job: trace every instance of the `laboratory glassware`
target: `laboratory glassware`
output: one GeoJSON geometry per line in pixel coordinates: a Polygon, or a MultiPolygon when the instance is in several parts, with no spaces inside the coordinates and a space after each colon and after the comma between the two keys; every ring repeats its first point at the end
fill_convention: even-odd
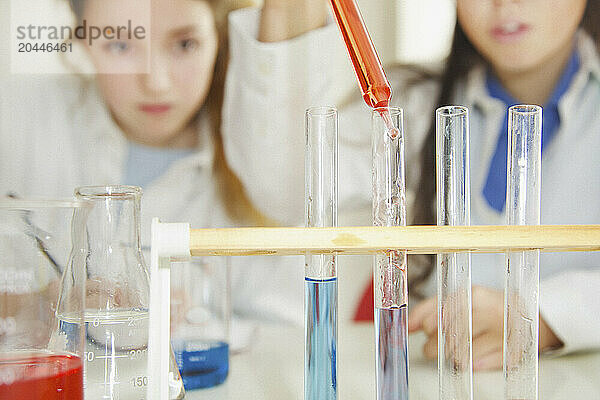
{"type": "Polygon", "coordinates": [[[171,341],[178,366],[186,390],[216,386],[226,380],[229,369],[229,354],[231,307],[230,272],[229,257],[205,257],[186,262],[172,262],[171,267],[171,341]]]}
{"type": "MultiPolygon", "coordinates": [[[[461,253],[441,253],[437,255],[437,299],[438,321],[438,363],[439,397],[442,400],[472,399],[472,350],[471,346],[472,330],[471,291],[471,253],[461,253]]],[[[467,107],[457,106],[446,106],[436,109],[437,222],[439,226],[459,226],[470,225],[469,135],[469,116],[467,107]]]]}
{"type": "MultiPolygon", "coordinates": [[[[390,249],[374,256],[374,317],[375,323],[377,399],[408,399],[407,309],[408,293],[407,295],[406,252],[399,249],[390,249]]],[[[404,155],[403,113],[401,108],[386,108],[397,134],[391,135],[382,115],[381,109],[376,108],[372,113],[373,198],[373,225],[378,226],[406,226],[405,172],[404,155]]]]}
{"type": "MultiPolygon", "coordinates": [[[[140,246],[140,203],[142,192],[138,186],[89,186],[77,188],[75,192],[77,198],[93,202],[93,207],[87,220],[86,238],[89,249],[87,260],[86,302],[84,315],[86,335],[85,366],[85,394],[87,398],[116,400],[143,399],[147,397],[148,375],[148,327],[149,277],[140,246]]],[[[169,397],[173,399],[184,397],[183,384],[172,353],[169,374],[169,397]]]]}
{"type": "MultiPolygon", "coordinates": [[[[539,250],[506,253],[506,270],[504,320],[503,368],[505,383],[505,399],[538,399],[538,351],[539,317],[539,250]]],[[[540,225],[541,185],[541,156],[542,108],[535,105],[516,105],[509,108],[508,135],[507,182],[506,216],[508,225],[540,225]]]]}
{"type": "Polygon", "coordinates": [[[353,65],[364,101],[369,107],[379,110],[387,127],[392,133],[392,137],[399,133],[394,130],[394,128],[388,108],[392,93],[392,91],[377,53],[355,0],[330,0],[337,24],[340,30],[353,65]]]}
{"type": "Polygon", "coordinates": [[[84,233],[85,223],[90,207],[89,203],[79,201],[41,200],[0,200],[0,399],[38,400],[83,400],[83,361],[85,332],[83,328],[85,249],[84,233]]]}
{"type": "MultiPolygon", "coordinates": [[[[307,253],[305,259],[305,400],[326,400],[337,399],[337,275],[335,254],[313,254],[307,253]]],[[[310,227],[336,227],[337,220],[337,109],[329,107],[313,107],[306,110],[305,191],[305,226],[310,227]]]]}
{"type": "Polygon", "coordinates": [[[367,29],[355,0],[331,0],[332,6],[336,20],[349,53],[360,87],[363,98],[367,105],[372,108],[388,107],[390,98],[392,94],[391,89],[375,48],[369,35],[367,29]]]}

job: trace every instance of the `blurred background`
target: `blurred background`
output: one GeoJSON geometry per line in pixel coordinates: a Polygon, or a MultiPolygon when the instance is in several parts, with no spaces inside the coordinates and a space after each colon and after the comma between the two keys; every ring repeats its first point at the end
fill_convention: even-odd
{"type": "MultiPolygon", "coordinates": [[[[386,64],[398,63],[409,64],[415,63],[424,64],[434,64],[444,58],[448,52],[455,19],[454,0],[390,0],[382,1],[358,0],[362,13],[382,60],[386,64]]],[[[67,0],[19,0],[21,4],[26,3],[29,10],[36,10],[46,20],[56,24],[70,25],[71,21],[67,0]]],[[[11,1],[3,0],[0,4],[0,54],[2,61],[0,65],[0,77],[10,73],[10,60],[9,55],[11,24],[11,1]]],[[[55,64],[60,68],[58,59],[55,64]]]]}

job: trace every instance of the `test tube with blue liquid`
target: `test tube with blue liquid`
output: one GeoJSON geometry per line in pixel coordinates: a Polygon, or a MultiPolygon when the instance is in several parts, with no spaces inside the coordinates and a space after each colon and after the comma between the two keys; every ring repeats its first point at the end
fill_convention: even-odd
{"type": "MultiPolygon", "coordinates": [[[[408,296],[407,292],[406,251],[391,249],[375,255],[374,266],[374,300],[375,314],[377,399],[408,399],[407,307],[408,296]]],[[[373,222],[375,226],[406,226],[405,175],[403,123],[403,109],[386,107],[385,110],[375,108],[372,113],[373,192],[373,222]],[[383,117],[389,115],[391,119],[393,129],[383,117]]]]}
{"type": "MultiPolygon", "coordinates": [[[[305,400],[330,400],[337,399],[337,279],[335,254],[312,254],[307,252],[305,256],[305,364],[304,383],[305,400]]],[[[306,111],[305,192],[305,203],[306,227],[335,227],[337,223],[337,109],[330,107],[313,107],[306,111]]]]}
{"type": "MultiPolygon", "coordinates": [[[[464,253],[441,253],[437,255],[438,349],[438,364],[439,400],[472,400],[472,350],[471,343],[472,333],[471,300],[471,255],[464,253]]],[[[459,226],[470,225],[469,133],[469,116],[467,107],[457,106],[447,106],[436,109],[437,226],[459,226]]]]}

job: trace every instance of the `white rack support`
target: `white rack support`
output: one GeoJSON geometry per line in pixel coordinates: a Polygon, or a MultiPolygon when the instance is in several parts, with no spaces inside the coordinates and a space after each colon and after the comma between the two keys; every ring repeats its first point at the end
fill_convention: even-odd
{"type": "Polygon", "coordinates": [[[186,223],[161,223],[158,218],[154,218],[151,227],[151,257],[150,280],[149,329],[148,356],[148,368],[149,378],[147,396],[148,400],[169,400],[169,383],[174,377],[169,377],[170,335],[170,266],[172,261],[184,261],[190,259],[190,225],[186,223]]]}

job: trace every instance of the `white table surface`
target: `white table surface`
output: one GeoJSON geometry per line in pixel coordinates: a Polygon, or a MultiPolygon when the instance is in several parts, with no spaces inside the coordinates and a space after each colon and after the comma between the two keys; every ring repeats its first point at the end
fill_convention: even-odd
{"type": "MultiPolygon", "coordinates": [[[[259,327],[252,345],[242,352],[231,356],[229,377],[223,385],[209,389],[188,391],[186,399],[227,400],[231,399],[274,400],[303,399],[304,351],[304,328],[264,324],[259,327]]],[[[351,322],[358,299],[371,277],[372,256],[339,256],[338,261],[339,294],[338,309],[338,394],[338,399],[375,399],[374,329],[372,324],[365,323],[357,324],[351,322]]],[[[543,358],[540,363],[539,396],[540,400],[600,400],[600,352],[553,358],[543,358]]],[[[424,335],[418,333],[409,337],[409,387],[411,400],[438,400],[437,362],[424,360],[421,350],[425,339],[424,335]]],[[[503,399],[503,380],[501,371],[474,374],[474,400],[503,399]]],[[[346,225],[357,225],[361,221],[347,220],[346,225]]]]}
{"type": "MultiPolygon", "coordinates": [[[[187,392],[186,399],[303,399],[304,339],[303,328],[275,325],[262,325],[257,332],[253,344],[243,352],[231,356],[230,363],[230,373],[226,382],[218,387],[187,392]]],[[[339,326],[338,335],[338,394],[340,399],[375,399],[375,375],[373,325],[365,323],[357,324],[348,322],[339,326]]],[[[600,352],[550,358],[543,358],[540,363],[539,398],[544,400],[573,399],[600,399],[600,352]]],[[[424,360],[421,353],[424,335],[416,334],[409,337],[410,370],[409,383],[411,399],[437,399],[437,369],[434,362],[424,360]]],[[[474,374],[474,396],[476,400],[503,399],[503,383],[501,371],[474,374]]]]}

